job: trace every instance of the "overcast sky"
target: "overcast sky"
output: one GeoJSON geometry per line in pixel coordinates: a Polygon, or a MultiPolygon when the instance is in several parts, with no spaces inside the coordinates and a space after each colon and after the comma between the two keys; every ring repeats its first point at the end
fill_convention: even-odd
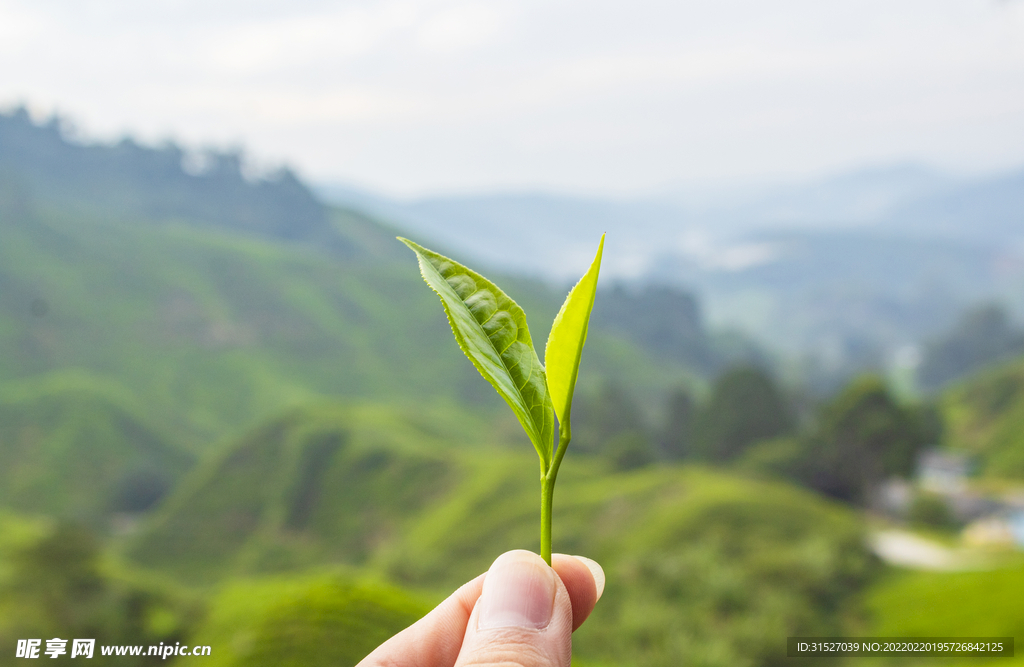
{"type": "Polygon", "coordinates": [[[240,0],[0,0],[0,108],[25,103],[37,113],[59,112],[73,119],[87,137],[107,139],[129,132],[147,143],[170,138],[190,145],[243,146],[261,163],[287,162],[310,179],[348,182],[395,195],[524,189],[600,194],[640,194],[695,181],[797,177],[908,159],[967,173],[1024,165],[1024,2],[1017,0],[630,0],[446,0],[351,2],[240,0]]]}

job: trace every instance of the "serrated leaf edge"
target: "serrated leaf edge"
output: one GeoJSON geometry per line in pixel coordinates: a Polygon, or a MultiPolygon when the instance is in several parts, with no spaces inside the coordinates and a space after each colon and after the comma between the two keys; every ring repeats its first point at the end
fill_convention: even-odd
{"type": "Polygon", "coordinates": [[[541,401],[547,404],[547,411],[552,417],[549,429],[537,424],[527,403],[500,354],[494,347],[490,347],[498,364],[508,375],[511,385],[516,388],[516,395],[520,403],[519,407],[497,387],[471,353],[468,344],[454,320],[447,301],[428,276],[428,271],[433,273],[436,280],[452,291],[453,300],[466,309],[470,319],[480,330],[482,337],[490,339],[462,300],[425,254],[429,253],[462,269],[471,277],[484,283],[508,300],[522,315],[527,335],[529,330],[523,309],[510,297],[490,280],[455,260],[439,254],[403,237],[396,237],[417,254],[421,276],[430,288],[439,296],[450,327],[459,347],[477,370],[499,393],[516,415],[538,453],[545,469],[551,464],[554,430],[553,409],[551,405],[544,368],[529,336],[529,346],[533,353],[535,363],[528,377],[532,377],[534,373],[540,373],[545,393],[541,401]],[[524,416],[529,425],[524,423],[524,416]]]}

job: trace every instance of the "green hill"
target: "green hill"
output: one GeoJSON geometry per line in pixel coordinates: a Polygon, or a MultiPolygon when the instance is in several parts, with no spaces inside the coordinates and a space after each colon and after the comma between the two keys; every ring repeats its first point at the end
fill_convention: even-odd
{"type": "Polygon", "coordinates": [[[946,445],[973,453],[980,461],[983,473],[990,476],[1020,478],[1024,477],[1024,358],[990,369],[955,385],[944,393],[942,403],[947,425],[946,445]]]}
{"type": "MultiPolygon", "coordinates": [[[[538,548],[537,458],[523,437],[512,447],[488,443],[488,429],[472,421],[458,429],[449,415],[408,414],[387,408],[326,405],[292,412],[253,431],[195,469],[127,552],[138,562],[192,582],[293,571],[336,562],[359,567],[407,587],[427,591],[437,599],[485,569],[495,556],[510,548],[538,548]]],[[[615,474],[597,460],[569,456],[561,473],[555,502],[554,544],[557,551],[592,555],[606,567],[609,583],[599,609],[577,637],[576,654],[616,664],[669,665],[685,658],[707,665],[781,665],[784,636],[840,634],[853,592],[865,581],[872,564],[855,514],[788,485],[748,480],[705,468],[668,466],[615,474]]]]}
{"type": "MultiPolygon", "coordinates": [[[[325,395],[393,400],[440,400],[499,409],[501,403],[457,353],[435,298],[420,281],[412,255],[394,240],[397,231],[356,212],[326,208],[288,171],[261,178],[247,173],[240,154],[190,153],[172,144],[149,148],[127,139],[115,144],[86,144],[69,137],[61,118],[35,124],[23,109],[0,115],[0,383],[74,368],[119,385],[145,405],[148,417],[194,449],[253,424],[283,408],[325,395]]],[[[608,377],[629,388],[651,414],[660,410],[667,387],[698,384],[735,360],[757,356],[748,345],[707,335],[696,299],[677,289],[652,289],[636,292],[612,287],[598,297],[581,384],[595,393],[608,377]]],[[[528,311],[536,339],[542,341],[565,292],[539,282],[493,276],[528,311]]]]}
{"type": "MultiPolygon", "coordinates": [[[[103,656],[101,645],[175,645],[194,631],[202,615],[203,604],[198,597],[180,588],[157,581],[150,575],[114,563],[102,553],[100,543],[95,534],[79,525],[35,517],[17,516],[3,509],[0,513],[0,645],[13,648],[21,640],[28,638],[93,638],[97,645],[89,664],[134,666],[155,664],[152,659],[127,656],[103,656]]],[[[24,663],[12,650],[0,651],[0,667],[11,667],[24,663]]],[[[45,639],[40,653],[46,650],[45,639]]]]}
{"type": "MultiPolygon", "coordinates": [[[[120,386],[145,406],[146,416],[192,448],[252,424],[282,408],[325,395],[422,402],[455,401],[497,411],[502,403],[458,352],[435,296],[422,284],[414,260],[394,238],[393,231],[354,212],[336,211],[331,223],[356,251],[347,259],[300,245],[248,237],[189,224],[146,225],[69,215],[24,201],[0,210],[0,383],[75,367],[120,386]]],[[[594,332],[581,382],[586,388],[611,375],[635,389],[642,401],[654,402],[665,387],[694,379],[682,364],[657,361],[614,333],[594,332]]],[[[562,299],[560,294],[536,282],[501,280],[529,313],[541,341],[562,299]]]]}
{"type": "Polygon", "coordinates": [[[872,660],[869,665],[963,665],[986,664],[1018,667],[1024,664],[1020,644],[1024,634],[1024,598],[1020,594],[1024,587],[1024,564],[1019,561],[1015,564],[998,570],[965,572],[893,572],[873,585],[866,596],[870,623],[863,634],[873,636],[986,637],[1015,637],[1015,658],[974,658],[943,659],[933,657],[916,659],[896,658],[872,660]]]}
{"type": "Polygon", "coordinates": [[[167,438],[147,424],[129,398],[89,377],[68,373],[6,389],[0,397],[0,505],[26,512],[64,517],[92,523],[115,512],[140,512],[154,505],[192,464],[192,455],[171,444],[167,438]]]}
{"type": "Polygon", "coordinates": [[[167,569],[190,580],[211,581],[228,574],[294,569],[323,562],[366,563],[375,543],[393,542],[422,505],[452,485],[457,471],[451,450],[482,441],[486,427],[471,421],[457,431],[449,425],[461,423],[457,417],[374,407],[327,407],[297,409],[256,429],[207,458],[186,480],[160,511],[151,530],[141,537],[130,553],[145,566],[167,569]]]}
{"type": "Polygon", "coordinates": [[[344,571],[327,571],[298,576],[282,576],[236,580],[217,593],[203,630],[191,639],[192,645],[211,646],[211,655],[180,658],[176,664],[222,667],[311,667],[317,665],[344,667],[354,665],[378,645],[425,614],[429,607],[400,589],[360,578],[344,571]]]}

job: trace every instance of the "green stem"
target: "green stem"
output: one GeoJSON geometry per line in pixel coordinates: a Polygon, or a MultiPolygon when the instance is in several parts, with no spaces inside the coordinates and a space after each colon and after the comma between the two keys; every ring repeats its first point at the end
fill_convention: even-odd
{"type": "Polygon", "coordinates": [[[541,556],[550,567],[552,561],[551,557],[552,551],[551,538],[553,494],[555,484],[555,480],[545,475],[541,477],[541,531],[540,546],[541,556]]]}
{"type": "Polygon", "coordinates": [[[553,496],[557,475],[563,456],[571,438],[571,432],[566,423],[560,434],[559,443],[553,461],[546,471],[542,469],[541,478],[541,528],[540,547],[541,555],[550,567],[551,564],[552,542],[551,538],[552,526],[553,496]]]}

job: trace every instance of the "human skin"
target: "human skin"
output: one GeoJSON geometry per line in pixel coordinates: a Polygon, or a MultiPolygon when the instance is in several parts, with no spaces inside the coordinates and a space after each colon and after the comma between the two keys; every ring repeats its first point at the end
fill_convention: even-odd
{"type": "Polygon", "coordinates": [[[499,556],[487,572],[465,584],[423,618],[390,639],[359,663],[358,667],[460,667],[494,665],[529,667],[569,667],[571,654],[571,634],[590,614],[604,589],[604,573],[596,562],[582,557],[554,554],[550,568],[538,554],[516,549],[499,556]]]}

